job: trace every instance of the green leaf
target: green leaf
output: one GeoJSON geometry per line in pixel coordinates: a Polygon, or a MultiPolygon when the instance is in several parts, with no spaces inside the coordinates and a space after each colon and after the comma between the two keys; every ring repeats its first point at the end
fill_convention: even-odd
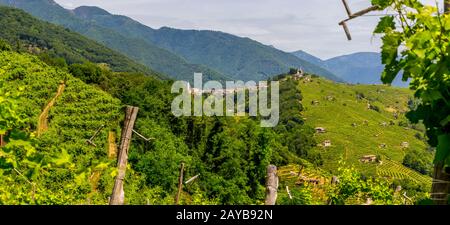
{"type": "Polygon", "coordinates": [[[80,186],[81,185],[85,182],[86,182],[87,178],[86,173],[84,172],[75,176],[75,183],[80,186]]]}
{"type": "Polygon", "coordinates": [[[438,144],[436,150],[435,163],[438,162],[443,162],[447,159],[450,154],[450,134],[444,134],[438,136],[438,144]]]}
{"type": "Polygon", "coordinates": [[[439,123],[443,126],[443,127],[447,125],[449,122],[450,124],[450,115],[449,115],[439,123]]]}
{"type": "Polygon", "coordinates": [[[395,25],[394,17],[392,16],[385,16],[380,19],[380,21],[377,26],[374,32],[375,33],[377,34],[384,33],[388,30],[386,29],[395,30],[395,25]]]}
{"type": "Polygon", "coordinates": [[[59,154],[57,158],[53,159],[52,162],[56,164],[58,166],[65,165],[63,164],[71,163],[71,157],[68,153],[67,150],[63,149],[61,154],[59,154]]]}
{"type": "Polygon", "coordinates": [[[373,0],[371,1],[372,5],[377,6],[378,6],[382,9],[384,9],[393,4],[394,1],[392,0],[373,0]]]}

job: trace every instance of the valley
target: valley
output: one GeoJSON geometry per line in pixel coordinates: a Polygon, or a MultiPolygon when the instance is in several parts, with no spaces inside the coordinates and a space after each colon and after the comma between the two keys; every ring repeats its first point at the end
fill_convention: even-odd
{"type": "MultiPolygon", "coordinates": [[[[251,39],[219,31],[163,27],[155,29],[127,16],[113,14],[99,7],[87,6],[66,9],[52,0],[0,0],[0,205],[221,205],[422,205],[435,201],[432,190],[436,189],[436,173],[445,173],[450,120],[448,108],[448,69],[444,64],[434,67],[435,62],[448,62],[448,56],[441,54],[442,60],[430,60],[413,51],[398,59],[398,53],[385,44],[381,49],[383,53],[359,52],[323,60],[304,51],[287,52],[251,39]],[[176,95],[174,85],[178,80],[193,82],[196,73],[203,73],[203,81],[277,81],[248,89],[236,108],[242,114],[183,115],[174,113],[176,95]],[[262,104],[268,99],[250,97],[251,93],[262,94],[262,88],[271,90],[270,107],[277,109],[275,127],[261,126],[262,122],[274,115],[253,115],[267,106],[250,107],[250,101],[262,104]]],[[[182,106],[189,108],[194,100],[216,110],[234,111],[235,107],[206,101],[226,101],[210,95],[235,95],[233,88],[206,90],[184,83],[187,89],[182,106]]],[[[390,33],[393,27],[388,17],[375,30],[390,33]]],[[[188,214],[185,210],[179,218],[195,217],[208,221],[208,215],[188,214]]],[[[415,39],[407,46],[416,44],[415,39]]]]}

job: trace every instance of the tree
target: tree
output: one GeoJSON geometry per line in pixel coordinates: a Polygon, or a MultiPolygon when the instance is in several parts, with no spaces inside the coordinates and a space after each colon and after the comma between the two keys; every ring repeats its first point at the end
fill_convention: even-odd
{"type": "MultiPolygon", "coordinates": [[[[403,81],[411,79],[410,88],[415,90],[415,97],[419,99],[420,103],[406,115],[413,124],[422,121],[426,127],[430,145],[436,148],[434,175],[434,180],[431,195],[436,204],[448,204],[448,198],[450,190],[450,176],[449,172],[450,158],[450,58],[450,15],[440,13],[437,7],[425,6],[417,0],[372,0],[372,4],[378,6],[381,11],[388,8],[398,13],[397,17],[390,15],[382,17],[374,32],[376,34],[383,34],[382,62],[385,66],[382,76],[383,83],[391,83],[399,73],[403,70],[403,81]]],[[[445,0],[446,12],[448,12],[449,1],[445,0]]]]}

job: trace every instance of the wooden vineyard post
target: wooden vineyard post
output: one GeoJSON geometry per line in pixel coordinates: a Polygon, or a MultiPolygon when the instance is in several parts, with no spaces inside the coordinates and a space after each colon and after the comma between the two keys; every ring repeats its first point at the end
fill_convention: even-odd
{"type": "Polygon", "coordinates": [[[109,204],[112,205],[124,205],[125,194],[123,188],[123,181],[124,181],[127,164],[128,156],[128,152],[130,144],[134,126],[139,108],[135,107],[127,106],[123,129],[122,131],[121,142],[119,149],[118,163],[117,168],[118,166],[118,174],[116,178],[113,190],[109,204]]]}
{"type": "MultiPolygon", "coordinates": [[[[339,180],[337,176],[333,176],[331,180],[331,185],[334,186],[338,184],[339,182],[339,180]]],[[[327,205],[332,205],[333,202],[332,201],[331,196],[327,201],[327,205]]]]}
{"type": "Polygon", "coordinates": [[[286,185],[286,190],[290,200],[294,199],[293,198],[288,185],[287,187],[286,185]]]}
{"type": "Polygon", "coordinates": [[[179,181],[177,194],[175,198],[175,205],[178,205],[179,203],[180,196],[182,191],[183,183],[184,164],[185,163],[181,163],[180,175],[179,176],[179,181]]]}
{"type": "Polygon", "coordinates": [[[338,178],[335,176],[333,176],[331,181],[331,185],[336,185],[338,182],[338,178]]]}
{"type": "Polygon", "coordinates": [[[269,165],[267,168],[266,188],[266,194],[265,205],[275,205],[276,203],[277,197],[278,183],[279,185],[277,171],[277,167],[273,165],[269,165]]]}
{"type": "Polygon", "coordinates": [[[342,0],[348,16],[348,18],[340,22],[339,21],[339,25],[343,27],[348,40],[352,40],[352,38],[346,22],[347,22],[351,20],[364,15],[370,12],[378,10],[380,8],[377,6],[372,6],[366,9],[353,13],[352,13],[350,8],[346,0],[342,0]]]}
{"type": "Polygon", "coordinates": [[[0,147],[3,147],[4,145],[3,135],[0,135],[0,147]]]}

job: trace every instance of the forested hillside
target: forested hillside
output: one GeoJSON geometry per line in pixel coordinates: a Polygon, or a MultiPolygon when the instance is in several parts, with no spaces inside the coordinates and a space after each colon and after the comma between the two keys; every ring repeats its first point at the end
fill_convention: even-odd
{"type": "Polygon", "coordinates": [[[326,77],[333,80],[341,80],[332,73],[311,63],[292,56],[291,54],[283,52],[272,47],[264,45],[248,38],[243,38],[222,32],[189,30],[183,30],[164,27],[160,29],[153,29],[144,25],[125,16],[113,15],[100,8],[83,6],[78,8],[73,11],[77,17],[89,21],[91,21],[100,26],[112,29],[122,34],[129,34],[134,37],[168,50],[179,55],[193,63],[202,64],[214,69],[234,79],[249,80],[264,80],[272,76],[288,71],[290,67],[302,68],[306,71],[326,77]]]}
{"type": "Polygon", "coordinates": [[[172,204],[177,185],[180,162],[186,163],[186,177],[201,174],[197,181],[185,188],[181,204],[260,204],[264,198],[265,169],[270,162],[279,165],[291,163],[311,165],[304,159],[308,159],[308,150],[313,146],[312,129],[302,125],[300,113],[302,108],[300,103],[301,97],[299,90],[289,83],[282,87],[283,106],[294,109],[287,114],[282,114],[282,123],[275,130],[260,128],[258,118],[236,117],[207,117],[175,118],[170,111],[170,103],[174,96],[169,92],[170,82],[135,73],[117,73],[99,65],[90,63],[50,67],[38,58],[24,53],[10,52],[11,47],[3,44],[0,60],[0,75],[2,99],[12,99],[13,105],[6,110],[14,112],[16,123],[10,123],[11,118],[2,116],[2,130],[6,131],[5,140],[8,144],[1,149],[0,173],[2,177],[0,202],[10,204],[107,204],[115,175],[116,154],[113,146],[118,144],[121,122],[123,118],[122,104],[138,106],[140,110],[135,130],[147,137],[155,139],[149,142],[134,136],[129,159],[131,170],[127,174],[125,186],[127,204],[172,204]],[[101,126],[101,133],[94,139],[95,147],[86,143],[101,126]],[[302,140],[291,144],[290,140],[302,140]],[[122,102],[112,97],[118,97],[122,102]],[[82,80],[91,84],[87,85],[82,80]]]}
{"type": "MultiPolygon", "coordinates": [[[[132,58],[148,65],[154,63],[173,72],[186,69],[190,73],[198,69],[191,63],[181,69],[178,59],[169,60],[158,53],[145,51],[145,47],[155,43],[177,53],[193,62],[206,63],[221,72],[206,79],[224,78],[223,74],[232,74],[234,79],[267,79],[280,81],[280,122],[275,128],[261,128],[260,117],[175,117],[171,111],[171,103],[176,96],[170,92],[174,82],[117,52],[64,28],[35,19],[23,11],[0,6],[0,99],[0,204],[108,204],[117,174],[117,158],[126,106],[138,107],[139,111],[133,131],[125,181],[125,204],[173,204],[179,182],[180,166],[184,164],[184,180],[195,177],[193,181],[183,186],[179,204],[217,204],[221,205],[264,204],[267,169],[268,165],[277,165],[280,180],[278,204],[402,204],[417,204],[429,199],[432,165],[435,149],[428,145],[423,124],[411,124],[404,115],[419,104],[410,90],[380,85],[357,85],[338,83],[339,79],[323,70],[311,67],[291,55],[248,39],[211,31],[184,31],[168,28],[153,30],[124,17],[115,16],[97,8],[84,7],[71,12],[48,0],[12,1],[0,0],[34,12],[48,20],[73,28],[127,54],[143,54],[132,58]],[[322,74],[300,73],[299,67],[322,74]],[[129,48],[125,42],[140,39],[129,48]],[[125,37],[125,33],[133,33],[132,37],[125,37]],[[323,75],[334,80],[318,76],[323,75]]],[[[304,54],[311,61],[321,60],[304,54]]],[[[203,100],[210,96],[204,92],[203,100]]]]}
{"type": "MultiPolygon", "coordinates": [[[[332,95],[339,99],[338,92],[325,93],[313,87],[315,83],[329,84],[329,91],[334,90],[332,82],[316,78],[309,84],[303,80],[281,79],[281,113],[280,124],[274,128],[260,128],[258,118],[242,117],[198,117],[176,118],[170,112],[170,103],[174,96],[169,93],[171,81],[163,81],[137,73],[118,73],[93,63],[77,64],[66,67],[50,67],[36,57],[23,53],[13,53],[7,45],[1,43],[0,68],[0,87],[2,112],[13,113],[0,116],[0,131],[7,136],[3,139],[8,143],[0,151],[0,173],[3,178],[0,182],[0,203],[7,204],[108,204],[116,171],[116,153],[123,116],[123,105],[134,105],[140,108],[135,131],[152,140],[148,141],[134,135],[129,155],[130,166],[125,182],[126,204],[173,204],[181,162],[185,162],[186,178],[201,174],[193,183],[186,186],[181,195],[181,204],[262,204],[265,196],[264,185],[267,165],[274,164],[280,167],[281,184],[290,185],[297,201],[286,199],[286,193],[281,192],[278,204],[326,204],[327,200],[338,204],[353,204],[365,200],[363,196],[374,196],[381,190],[385,196],[377,199],[381,205],[399,201],[389,185],[401,184],[416,201],[424,197],[423,191],[414,179],[425,180],[415,172],[403,173],[408,170],[401,163],[395,153],[379,150],[388,173],[371,173],[370,166],[356,166],[359,172],[351,172],[346,165],[327,166],[333,160],[327,152],[339,155],[339,133],[346,134],[327,123],[322,123],[330,132],[334,147],[323,149],[315,147],[324,140],[320,135],[314,138],[314,126],[318,125],[322,114],[308,114],[311,110],[309,104],[313,96],[325,94],[332,95]],[[340,193],[346,190],[346,186],[329,187],[327,183],[333,174],[356,183],[373,182],[360,179],[359,173],[381,178],[370,185],[374,189],[361,189],[359,198],[350,200],[340,193]],[[296,185],[299,166],[303,168],[301,174],[309,179],[321,178],[317,186],[305,185],[296,185]],[[93,139],[95,146],[86,143],[100,127],[104,127],[98,136],[93,139]],[[304,85],[312,85],[313,91],[304,85]]],[[[365,151],[350,151],[345,155],[347,162],[356,165],[353,159],[372,152],[368,147],[365,151]]],[[[426,145],[405,136],[413,148],[426,145]]],[[[323,106],[334,103],[326,97],[319,100],[323,106]]],[[[353,103],[349,100],[344,102],[351,108],[365,103],[353,103]]],[[[370,100],[373,96],[371,92],[367,92],[364,97],[370,100]]],[[[370,125],[376,127],[379,120],[375,119],[370,125]]],[[[349,98],[355,98],[348,92],[349,98]]]]}
{"type": "Polygon", "coordinates": [[[81,19],[76,17],[73,12],[65,9],[60,6],[52,0],[0,0],[0,4],[8,6],[22,9],[34,16],[38,18],[51,23],[60,25],[85,36],[121,53],[138,62],[158,72],[169,76],[170,78],[180,80],[190,80],[195,72],[203,72],[205,79],[220,80],[228,80],[224,75],[214,70],[203,65],[190,63],[181,57],[144,40],[133,37],[133,33],[119,33],[106,27],[99,26],[91,21],[81,19]]]}
{"type": "Polygon", "coordinates": [[[0,37],[10,43],[16,50],[25,50],[42,56],[42,58],[52,58],[59,57],[70,64],[87,62],[104,63],[108,64],[113,70],[118,71],[142,72],[150,74],[152,73],[148,68],[133,61],[121,54],[101,45],[78,34],[61,27],[36,19],[23,11],[7,7],[0,6],[0,28],[2,31],[0,37]]]}
{"type": "Polygon", "coordinates": [[[52,23],[59,24],[102,43],[159,72],[167,74],[174,79],[190,80],[195,72],[203,72],[206,79],[225,80],[230,78],[242,80],[264,80],[272,76],[288,71],[290,67],[302,68],[308,72],[315,73],[333,80],[343,81],[332,73],[311,63],[300,59],[290,54],[262,44],[248,38],[243,38],[221,32],[207,31],[181,30],[169,28],[163,28],[156,30],[143,25],[127,17],[112,15],[102,9],[94,7],[82,7],[73,11],[64,9],[52,0],[0,0],[1,4],[20,8],[39,18],[52,23]]]}

